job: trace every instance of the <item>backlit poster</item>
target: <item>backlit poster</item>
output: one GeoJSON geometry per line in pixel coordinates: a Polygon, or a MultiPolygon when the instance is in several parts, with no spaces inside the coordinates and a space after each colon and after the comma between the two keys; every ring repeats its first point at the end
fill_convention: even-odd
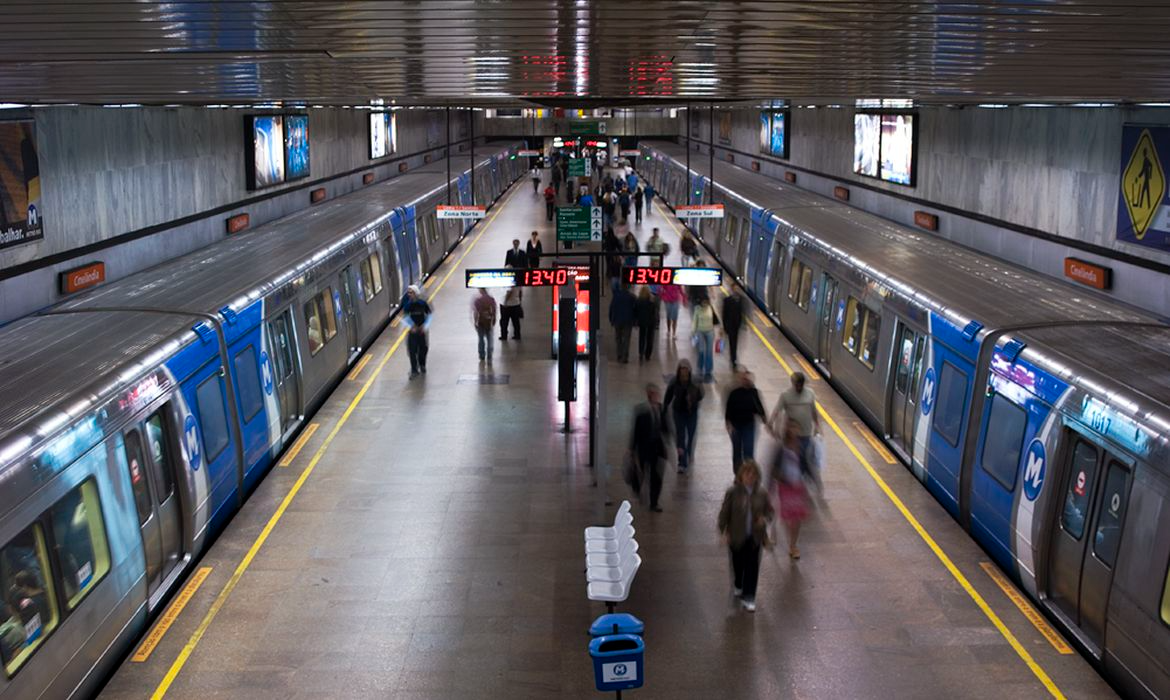
{"type": "Polygon", "coordinates": [[[914,138],[913,115],[905,114],[881,114],[880,169],[880,179],[899,184],[910,185],[913,180],[913,144],[914,138]]]}
{"type": "Polygon", "coordinates": [[[759,141],[759,148],[761,153],[770,153],[771,118],[771,113],[767,111],[760,111],[760,118],[759,141]]]}
{"type": "Polygon", "coordinates": [[[769,152],[774,156],[781,158],[787,158],[786,139],[786,112],[773,112],[771,116],[769,143],[769,152]]]}
{"type": "Polygon", "coordinates": [[[878,177],[879,169],[881,126],[881,114],[855,114],[855,123],[854,173],[874,177],[878,177]]]}
{"type": "Polygon", "coordinates": [[[287,115],[285,125],[286,179],[291,180],[307,177],[310,173],[309,115],[287,115]]]}
{"type": "Polygon", "coordinates": [[[720,143],[724,145],[731,145],[732,141],[731,133],[732,131],[732,112],[728,111],[721,111],[719,118],[718,130],[719,134],[718,138],[720,143]]]}
{"type": "Polygon", "coordinates": [[[43,238],[43,216],[41,211],[39,169],[34,124],[31,120],[16,121],[0,121],[0,249],[38,240],[43,238]]]}
{"type": "Polygon", "coordinates": [[[374,113],[369,115],[370,151],[370,159],[376,159],[386,157],[390,152],[390,139],[388,115],[384,113],[374,113]]]}
{"type": "Polygon", "coordinates": [[[285,169],[283,117],[278,115],[252,117],[252,189],[262,188],[282,183],[285,179],[285,169]]]}
{"type": "Polygon", "coordinates": [[[428,112],[427,117],[427,148],[436,148],[443,142],[442,133],[444,121],[442,113],[436,112],[428,112]]]}

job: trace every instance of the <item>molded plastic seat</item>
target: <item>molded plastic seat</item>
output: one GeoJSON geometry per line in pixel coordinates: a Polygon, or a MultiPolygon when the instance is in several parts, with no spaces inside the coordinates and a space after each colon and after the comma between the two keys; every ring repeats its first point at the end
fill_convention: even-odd
{"type": "Polygon", "coordinates": [[[621,546],[625,540],[632,539],[635,532],[633,527],[627,524],[618,532],[616,537],[612,539],[600,539],[586,540],[585,545],[585,550],[586,554],[603,553],[616,553],[620,551],[621,546]]]}
{"type": "Polygon", "coordinates": [[[588,554],[586,558],[586,564],[587,568],[601,567],[615,567],[619,565],[626,554],[631,554],[638,551],[639,547],[637,540],[631,538],[624,542],[618,552],[610,553],[596,553],[588,554]]]}
{"type": "Polygon", "coordinates": [[[589,527],[585,529],[585,540],[604,539],[615,539],[622,526],[632,524],[633,520],[633,516],[628,511],[615,516],[615,521],[613,527],[605,527],[601,526],[589,527]]]}
{"type": "Polygon", "coordinates": [[[635,559],[638,555],[635,551],[624,545],[619,563],[615,566],[591,566],[587,568],[586,577],[587,582],[617,582],[622,580],[625,571],[634,565],[635,559]]]}
{"type": "Polygon", "coordinates": [[[588,583],[587,591],[589,600],[613,603],[622,602],[627,599],[633,580],[641,563],[641,558],[635,552],[631,566],[626,567],[621,580],[616,582],[596,581],[588,583]]]}

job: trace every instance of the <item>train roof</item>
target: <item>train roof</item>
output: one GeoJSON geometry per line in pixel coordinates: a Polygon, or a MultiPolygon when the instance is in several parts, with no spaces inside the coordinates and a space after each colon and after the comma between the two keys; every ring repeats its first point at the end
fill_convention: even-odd
{"type": "MultiPolygon", "coordinates": [[[[960,326],[975,319],[990,330],[1056,322],[1161,323],[1161,318],[1052,278],[978,252],[939,237],[922,233],[828,198],[800,190],[735,165],[720,162],[716,169],[715,188],[735,193],[757,207],[764,208],[808,242],[863,269],[889,287],[938,312],[951,315],[960,326]]],[[[680,165],[685,165],[685,148],[669,142],[646,142],[680,165]]],[[[709,175],[706,157],[692,157],[691,169],[700,175],[709,175]]]]}
{"type": "Polygon", "coordinates": [[[160,360],[185,342],[184,336],[194,336],[191,319],[173,315],[116,311],[27,317],[0,328],[0,395],[10,399],[0,403],[0,465],[4,464],[114,395],[120,387],[137,378],[157,364],[155,356],[160,360]],[[33,431],[24,426],[33,421],[39,423],[33,431]]]}
{"type": "MultiPolygon", "coordinates": [[[[54,308],[60,310],[136,307],[207,313],[229,306],[239,310],[277,284],[299,277],[324,250],[340,248],[360,238],[390,216],[393,208],[413,204],[447,185],[445,166],[433,163],[380,184],[344,196],[325,204],[301,211],[85,293],[54,308]]],[[[490,145],[476,149],[477,168],[506,150],[509,146],[490,145]]],[[[452,172],[452,186],[468,168],[452,172]]]]}

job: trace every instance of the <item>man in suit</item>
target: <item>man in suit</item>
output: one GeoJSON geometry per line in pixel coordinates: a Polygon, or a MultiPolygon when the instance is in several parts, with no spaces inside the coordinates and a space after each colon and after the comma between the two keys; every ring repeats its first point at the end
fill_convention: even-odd
{"type": "Polygon", "coordinates": [[[523,269],[528,267],[528,261],[527,252],[520,248],[520,239],[514,239],[512,248],[507,251],[504,266],[507,267],[512,267],[516,269],[523,269]]]}
{"type": "Polygon", "coordinates": [[[665,439],[668,434],[668,429],[664,420],[659,389],[656,384],[647,384],[646,389],[647,402],[637,406],[629,448],[635,467],[631,485],[636,492],[640,493],[641,482],[648,477],[650,482],[650,507],[653,512],[663,512],[658,502],[662,488],[663,466],[666,455],[665,439]]]}

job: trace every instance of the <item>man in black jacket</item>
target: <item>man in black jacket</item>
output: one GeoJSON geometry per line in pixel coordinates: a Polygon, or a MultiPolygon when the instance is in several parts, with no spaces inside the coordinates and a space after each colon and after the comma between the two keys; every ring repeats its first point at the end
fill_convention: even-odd
{"type": "Polygon", "coordinates": [[[742,366],[737,368],[737,386],[728,395],[726,401],[725,420],[728,433],[732,443],[733,455],[733,471],[737,471],[744,460],[754,458],[757,418],[765,422],[767,418],[760,395],[754,384],[752,374],[742,366]]]}
{"type": "Polygon", "coordinates": [[[528,267],[528,259],[527,252],[520,248],[520,239],[514,239],[512,248],[507,251],[504,264],[505,267],[512,267],[516,269],[523,269],[528,267]]]}
{"type": "Polygon", "coordinates": [[[666,455],[665,438],[668,434],[668,429],[664,420],[658,385],[648,384],[646,388],[647,403],[637,406],[629,448],[634,464],[634,472],[631,476],[631,487],[639,494],[642,481],[648,476],[650,483],[650,507],[653,512],[662,512],[659,502],[663,478],[663,465],[666,455]]]}
{"type": "Polygon", "coordinates": [[[743,295],[736,291],[725,298],[722,308],[722,325],[729,349],[730,368],[734,371],[738,363],[737,358],[739,335],[743,324],[744,302],[743,295]]]}

